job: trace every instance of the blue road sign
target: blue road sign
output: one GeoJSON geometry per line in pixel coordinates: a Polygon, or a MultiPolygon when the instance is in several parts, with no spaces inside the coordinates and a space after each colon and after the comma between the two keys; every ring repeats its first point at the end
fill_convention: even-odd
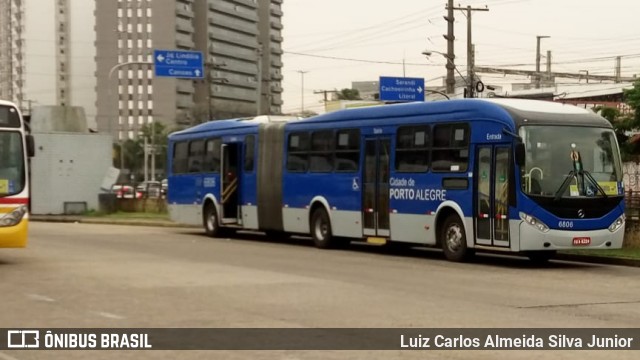
{"type": "Polygon", "coordinates": [[[194,51],[170,50],[154,50],[154,60],[155,76],[160,77],[193,78],[203,78],[204,74],[203,57],[202,52],[194,51]]]}
{"type": "Polygon", "coordinates": [[[424,78],[388,77],[379,77],[379,99],[383,101],[424,101],[424,78]]]}

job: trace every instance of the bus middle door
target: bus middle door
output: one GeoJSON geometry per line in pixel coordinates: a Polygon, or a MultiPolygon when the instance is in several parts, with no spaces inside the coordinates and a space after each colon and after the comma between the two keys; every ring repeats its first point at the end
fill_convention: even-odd
{"type": "Polygon", "coordinates": [[[239,223],[239,197],[241,176],[240,168],[240,143],[228,143],[222,145],[222,159],[220,196],[222,213],[221,219],[223,224],[235,224],[239,223]]]}
{"type": "Polygon", "coordinates": [[[363,235],[368,238],[368,242],[377,243],[385,243],[390,234],[389,193],[390,160],[391,142],[390,138],[387,137],[365,138],[365,158],[362,177],[363,181],[362,198],[363,235]]]}
{"type": "Polygon", "coordinates": [[[476,148],[476,165],[474,177],[474,197],[475,201],[474,210],[474,215],[476,239],[476,244],[488,246],[510,247],[509,224],[509,203],[510,185],[510,173],[512,169],[510,162],[511,145],[504,145],[481,145],[476,148]]]}

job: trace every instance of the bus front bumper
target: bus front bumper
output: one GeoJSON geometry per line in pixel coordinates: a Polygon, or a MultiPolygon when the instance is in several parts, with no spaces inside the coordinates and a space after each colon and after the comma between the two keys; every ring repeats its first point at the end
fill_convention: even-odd
{"type": "Polygon", "coordinates": [[[28,218],[24,217],[17,225],[5,227],[0,227],[0,248],[22,248],[26,247],[27,243],[28,223],[28,218]]]}
{"type": "Polygon", "coordinates": [[[593,249],[618,249],[622,247],[624,238],[625,229],[624,224],[613,233],[607,229],[578,231],[562,230],[555,230],[551,229],[545,233],[524,222],[520,222],[520,251],[544,250],[593,249]]]}

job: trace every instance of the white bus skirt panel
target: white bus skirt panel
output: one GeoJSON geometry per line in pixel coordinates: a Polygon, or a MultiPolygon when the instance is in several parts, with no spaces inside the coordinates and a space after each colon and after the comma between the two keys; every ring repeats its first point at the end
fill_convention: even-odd
{"type": "Polygon", "coordinates": [[[193,225],[203,225],[202,205],[198,204],[169,204],[168,207],[169,214],[172,221],[182,224],[193,225]]]}

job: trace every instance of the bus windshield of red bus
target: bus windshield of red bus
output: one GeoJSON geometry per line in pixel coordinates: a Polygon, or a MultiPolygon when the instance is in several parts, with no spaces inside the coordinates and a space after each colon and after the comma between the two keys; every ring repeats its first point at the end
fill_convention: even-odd
{"type": "Polygon", "coordinates": [[[622,180],[621,163],[615,133],[610,129],[587,127],[563,126],[532,126],[522,126],[520,133],[525,145],[526,158],[521,170],[522,187],[524,192],[531,195],[538,195],[564,197],[621,195],[619,184],[622,180]]]}
{"type": "Polygon", "coordinates": [[[24,153],[21,133],[14,131],[0,131],[0,197],[18,194],[24,189],[25,181],[24,153]]]}
{"type": "Polygon", "coordinates": [[[0,128],[21,128],[21,123],[20,119],[19,114],[15,107],[11,106],[4,106],[0,105],[0,128]]]}

